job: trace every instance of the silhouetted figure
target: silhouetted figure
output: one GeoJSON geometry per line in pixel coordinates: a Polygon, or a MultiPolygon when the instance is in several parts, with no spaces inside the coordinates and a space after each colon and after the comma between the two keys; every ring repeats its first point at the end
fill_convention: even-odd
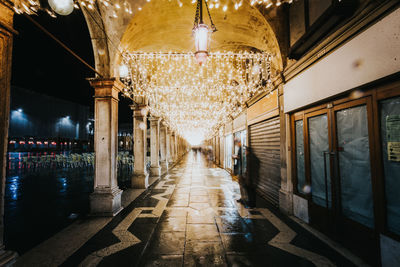
{"type": "Polygon", "coordinates": [[[250,147],[246,147],[245,153],[246,153],[247,164],[245,174],[243,178],[244,182],[244,186],[247,192],[248,197],[248,201],[247,204],[249,208],[254,208],[256,205],[256,184],[259,178],[259,175],[260,161],[252,151],[250,147]]]}
{"type": "Polygon", "coordinates": [[[234,166],[233,170],[234,174],[238,179],[240,190],[241,198],[236,201],[243,204],[247,204],[247,195],[244,181],[242,173],[242,148],[240,140],[235,139],[235,153],[236,154],[232,155],[234,166]]]}

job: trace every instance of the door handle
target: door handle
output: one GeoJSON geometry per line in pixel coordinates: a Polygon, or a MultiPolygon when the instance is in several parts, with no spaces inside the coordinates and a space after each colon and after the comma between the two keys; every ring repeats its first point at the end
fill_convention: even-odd
{"type": "Polygon", "coordinates": [[[325,201],[327,210],[329,209],[328,192],[328,188],[327,171],[327,166],[326,161],[327,155],[331,156],[336,154],[335,152],[325,151],[323,152],[324,164],[324,175],[325,193],[325,201]]]}

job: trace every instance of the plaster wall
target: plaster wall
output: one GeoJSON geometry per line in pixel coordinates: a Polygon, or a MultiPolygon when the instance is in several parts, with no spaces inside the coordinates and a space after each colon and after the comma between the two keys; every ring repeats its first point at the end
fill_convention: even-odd
{"type": "Polygon", "coordinates": [[[238,132],[236,131],[244,130],[246,126],[246,117],[247,119],[246,111],[243,111],[238,117],[233,120],[233,132],[238,132]]]}

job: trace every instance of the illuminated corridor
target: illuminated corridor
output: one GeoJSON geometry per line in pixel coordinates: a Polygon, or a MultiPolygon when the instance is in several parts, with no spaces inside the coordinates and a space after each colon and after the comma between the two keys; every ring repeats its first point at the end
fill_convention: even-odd
{"type": "Polygon", "coordinates": [[[399,58],[400,0],[0,0],[0,266],[210,266],[360,266],[383,267],[400,266],[400,62],[399,58]]]}
{"type": "Polygon", "coordinates": [[[63,244],[57,243],[64,239],[63,235],[70,235],[74,233],[66,231],[48,243],[43,244],[21,258],[17,265],[40,263],[44,265],[59,262],[64,266],[228,266],[355,266],[353,263],[295,222],[272,208],[268,208],[266,203],[260,200],[256,209],[248,210],[236,202],[239,190],[237,183],[231,181],[231,177],[227,172],[219,168],[210,168],[203,155],[198,152],[191,152],[164,177],[107,224],[82,245],[76,245],[74,236],[68,237],[70,247],[76,247],[77,252],[57,258],[42,256],[40,251],[53,251],[63,244]]]}

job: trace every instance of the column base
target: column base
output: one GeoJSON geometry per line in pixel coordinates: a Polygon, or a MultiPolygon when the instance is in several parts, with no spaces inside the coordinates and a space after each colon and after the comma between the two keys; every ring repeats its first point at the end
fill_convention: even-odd
{"type": "Polygon", "coordinates": [[[138,174],[134,173],[132,177],[131,184],[132,188],[139,189],[147,189],[149,185],[149,175],[148,173],[144,174],[138,174]]]}
{"type": "Polygon", "coordinates": [[[158,177],[161,176],[161,167],[150,167],[150,175],[154,177],[158,177]]]}
{"type": "Polygon", "coordinates": [[[0,248],[0,266],[13,266],[17,259],[18,255],[16,252],[12,251],[4,250],[4,246],[3,244],[0,248]]]}
{"type": "Polygon", "coordinates": [[[292,193],[289,192],[284,190],[280,189],[279,194],[279,205],[280,211],[287,215],[293,215],[293,198],[292,193]]]}
{"type": "Polygon", "coordinates": [[[161,168],[161,172],[164,173],[168,171],[168,167],[169,165],[167,161],[164,161],[160,163],[161,168]]]}
{"type": "Polygon", "coordinates": [[[106,216],[111,217],[116,215],[123,209],[121,205],[121,196],[123,191],[117,187],[113,188],[114,189],[109,189],[95,188],[94,192],[90,196],[90,210],[91,208],[90,216],[106,216]]]}

